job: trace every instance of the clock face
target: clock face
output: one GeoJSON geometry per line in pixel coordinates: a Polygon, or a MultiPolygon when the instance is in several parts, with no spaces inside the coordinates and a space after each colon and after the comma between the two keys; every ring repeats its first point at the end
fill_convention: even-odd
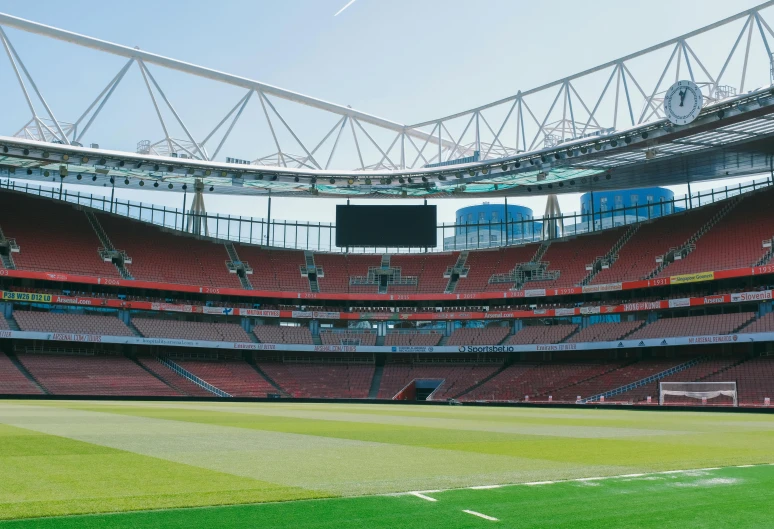
{"type": "Polygon", "coordinates": [[[697,118],[701,110],[703,102],[703,96],[699,87],[691,81],[679,81],[672,86],[666,93],[664,100],[664,111],[666,116],[670,122],[676,125],[684,125],[689,123],[697,118]]]}

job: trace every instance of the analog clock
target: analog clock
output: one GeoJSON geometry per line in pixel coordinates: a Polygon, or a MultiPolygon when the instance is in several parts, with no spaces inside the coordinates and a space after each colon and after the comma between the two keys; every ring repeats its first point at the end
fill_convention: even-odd
{"type": "Polygon", "coordinates": [[[666,116],[670,122],[676,125],[684,125],[689,123],[696,119],[700,113],[703,102],[703,96],[699,87],[692,81],[683,80],[676,83],[667,90],[664,100],[664,111],[666,116]]]}

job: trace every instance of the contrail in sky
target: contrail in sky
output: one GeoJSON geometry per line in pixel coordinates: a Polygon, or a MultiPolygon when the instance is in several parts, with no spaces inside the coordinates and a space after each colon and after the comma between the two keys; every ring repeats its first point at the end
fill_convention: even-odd
{"type": "Polygon", "coordinates": [[[347,4],[338,11],[334,16],[335,17],[342,13],[345,10],[353,4],[356,0],[350,0],[347,4]]]}

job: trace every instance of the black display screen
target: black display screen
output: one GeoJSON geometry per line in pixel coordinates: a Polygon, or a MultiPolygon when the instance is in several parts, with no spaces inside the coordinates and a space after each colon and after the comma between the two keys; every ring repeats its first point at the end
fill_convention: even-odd
{"type": "Polygon", "coordinates": [[[350,247],[406,247],[427,248],[437,246],[437,213],[435,205],[423,205],[419,206],[409,205],[379,206],[359,205],[336,205],[336,246],[343,248],[350,247]]]}

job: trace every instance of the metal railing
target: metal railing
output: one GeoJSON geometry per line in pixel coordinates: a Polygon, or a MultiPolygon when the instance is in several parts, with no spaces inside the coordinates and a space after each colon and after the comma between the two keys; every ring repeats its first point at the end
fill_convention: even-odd
{"type": "MultiPolygon", "coordinates": [[[[506,247],[543,241],[543,223],[550,222],[562,226],[565,238],[618,227],[676,214],[772,186],[772,177],[733,185],[667,200],[614,209],[564,214],[558,217],[525,218],[471,223],[444,223],[437,226],[439,244],[432,248],[384,248],[380,247],[349,249],[358,253],[410,253],[456,251],[506,247]]],[[[66,189],[21,183],[11,179],[0,179],[0,188],[61,201],[145,222],[171,230],[187,233],[186,226],[197,225],[191,220],[201,220],[201,227],[206,225],[210,237],[218,240],[319,252],[342,252],[347,249],[335,246],[335,227],[333,223],[289,221],[216,214],[199,215],[175,208],[71,191],[66,189]]]]}

